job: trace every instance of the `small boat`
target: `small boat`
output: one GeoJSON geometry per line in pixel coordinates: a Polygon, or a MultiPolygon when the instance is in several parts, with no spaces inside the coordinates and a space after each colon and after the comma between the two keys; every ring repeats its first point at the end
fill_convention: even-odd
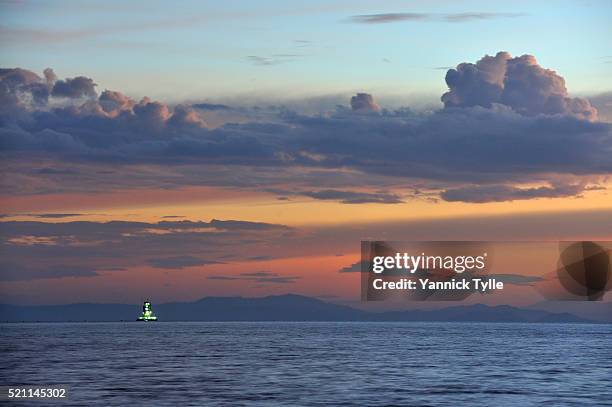
{"type": "Polygon", "coordinates": [[[152,311],[151,302],[147,300],[146,300],[143,305],[143,311],[141,315],[137,319],[137,321],[149,322],[153,322],[157,321],[157,316],[154,315],[152,311]]]}

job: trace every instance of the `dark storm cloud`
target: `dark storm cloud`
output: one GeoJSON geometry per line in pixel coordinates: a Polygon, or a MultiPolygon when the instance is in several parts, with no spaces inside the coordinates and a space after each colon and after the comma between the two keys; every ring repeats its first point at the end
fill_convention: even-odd
{"type": "MultiPolygon", "coordinates": [[[[59,107],[46,101],[54,96],[47,89],[59,85],[92,90],[93,81],[59,80],[48,71],[44,79],[27,70],[11,69],[0,71],[1,124],[0,129],[0,149],[6,158],[30,156],[69,163],[115,165],[113,174],[90,174],[88,179],[93,188],[129,186],[131,176],[140,185],[163,183],[163,171],[141,174],[124,166],[139,164],[178,167],[190,165],[195,168],[179,177],[168,177],[168,186],[200,185],[213,166],[224,167],[215,180],[211,174],[208,181],[220,186],[254,186],[258,188],[296,182],[297,169],[321,169],[341,180],[347,169],[362,173],[360,188],[368,188],[368,192],[355,192],[337,185],[303,188],[314,199],[332,199],[347,203],[396,203],[402,200],[393,194],[373,192],[386,187],[367,183],[369,179],[419,180],[444,191],[444,197],[450,200],[484,201],[473,195],[479,193],[491,200],[570,195],[569,187],[520,188],[517,183],[546,185],[552,183],[551,174],[557,177],[606,176],[612,172],[612,124],[596,120],[596,110],[584,99],[569,97],[563,78],[553,71],[543,68],[529,54],[515,58],[501,51],[495,56],[485,56],[474,64],[464,63],[447,72],[449,91],[442,96],[446,108],[434,112],[414,113],[407,109],[392,111],[379,108],[371,95],[359,93],[350,100],[351,108],[341,107],[327,114],[304,115],[281,107],[243,124],[227,124],[218,128],[210,128],[193,107],[186,105],[168,106],[145,97],[137,102],[117,91],[104,91],[99,97],[83,102],[81,97],[89,91],[64,92],[74,97],[59,107]]],[[[72,182],[69,177],[55,177],[55,185],[72,182]]],[[[42,177],[64,169],[46,165],[49,170],[42,177]]],[[[74,175],[85,186],[85,170],[74,175]]],[[[46,182],[28,183],[42,189],[46,182]]],[[[585,184],[573,180],[565,185],[585,184]]]]}
{"type": "Polygon", "coordinates": [[[403,202],[399,196],[395,194],[385,193],[374,193],[334,190],[327,189],[329,190],[311,191],[300,192],[300,195],[304,195],[319,200],[332,200],[347,204],[360,204],[371,203],[394,204],[402,203],[403,202]]]}
{"type": "Polygon", "coordinates": [[[505,18],[514,18],[524,16],[522,13],[497,13],[475,12],[470,12],[466,13],[439,14],[429,13],[387,13],[360,15],[352,16],[350,20],[357,23],[372,24],[382,24],[398,22],[405,22],[442,21],[454,23],[505,18]]]}
{"type": "Polygon", "coordinates": [[[585,190],[585,185],[566,185],[546,187],[524,188],[520,188],[504,185],[495,185],[467,186],[443,191],[440,196],[443,200],[478,203],[496,202],[541,198],[550,198],[574,196],[578,195],[585,190]]]}

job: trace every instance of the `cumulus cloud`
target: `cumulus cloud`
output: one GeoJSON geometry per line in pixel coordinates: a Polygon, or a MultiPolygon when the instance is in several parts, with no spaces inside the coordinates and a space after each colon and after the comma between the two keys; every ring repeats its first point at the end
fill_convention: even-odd
{"type": "Polygon", "coordinates": [[[0,111],[5,112],[11,112],[18,107],[24,108],[33,107],[38,107],[46,104],[49,96],[49,87],[40,77],[33,72],[19,68],[12,69],[0,69],[0,111]]]}
{"type": "Polygon", "coordinates": [[[598,118],[603,121],[612,122],[612,92],[605,92],[591,97],[590,96],[589,100],[592,104],[598,111],[598,118]]]}
{"type": "Polygon", "coordinates": [[[355,96],[351,97],[350,103],[352,111],[363,112],[376,112],[380,111],[379,105],[375,103],[372,95],[365,93],[357,93],[355,96]]]}
{"type": "Polygon", "coordinates": [[[525,115],[536,115],[540,114],[553,115],[571,115],[582,119],[591,120],[597,120],[597,111],[588,100],[581,98],[570,98],[563,78],[554,71],[540,66],[533,55],[524,55],[513,58],[508,52],[500,52],[493,56],[485,56],[474,64],[470,63],[462,63],[447,72],[446,82],[450,90],[441,97],[445,107],[465,107],[480,106],[489,108],[496,103],[508,106],[518,113],[525,115]]]}
{"type": "MultiPolygon", "coordinates": [[[[23,118],[24,114],[40,112],[38,119],[40,125],[73,126],[84,127],[91,137],[94,132],[102,130],[107,131],[114,127],[125,135],[125,131],[150,131],[157,132],[167,129],[184,129],[188,127],[203,128],[207,125],[194,109],[185,105],[179,105],[172,109],[168,105],[143,97],[138,103],[119,91],[105,90],[98,97],[93,79],[82,76],[60,80],[51,68],[44,69],[44,79],[33,72],[19,68],[0,70],[0,112],[13,115],[17,110],[23,118]],[[63,101],[58,107],[54,107],[50,102],[50,97],[63,101]],[[116,119],[114,123],[102,119],[116,119]]],[[[70,144],[67,139],[73,136],[67,135],[62,138],[70,144]]],[[[49,133],[58,134],[57,131],[49,129],[49,133]]]]}
{"type": "Polygon", "coordinates": [[[103,111],[111,117],[117,116],[120,112],[125,111],[131,111],[136,103],[128,97],[117,91],[105,90],[100,96],[98,102],[103,111]]]}
{"type": "Polygon", "coordinates": [[[54,71],[50,68],[46,68],[43,72],[44,77],[47,84],[49,88],[52,88],[55,83],[56,83],[58,79],[57,76],[54,71]]]}
{"type": "MultiPolygon", "coordinates": [[[[542,68],[532,56],[514,57],[502,51],[494,56],[486,56],[475,63],[462,63],[447,73],[448,92],[441,96],[446,108],[437,111],[418,113],[405,109],[394,111],[379,108],[370,94],[359,93],[350,99],[351,110],[343,107],[322,114],[306,115],[284,108],[269,109],[261,116],[248,117],[244,121],[211,128],[197,113],[198,105],[179,105],[172,107],[145,97],[138,102],[117,91],[106,90],[93,98],[93,80],[58,79],[52,71],[47,71],[44,78],[20,68],[0,70],[0,148],[7,159],[14,158],[24,165],[23,157],[29,155],[83,166],[110,163],[123,165],[142,164],[173,167],[184,176],[163,178],[164,170],[146,174],[117,166],[112,174],[91,171],[87,178],[82,168],[72,178],[59,166],[47,165],[44,173],[28,172],[28,179],[53,177],[54,188],[63,183],[78,182],[99,187],[103,178],[109,188],[136,184],[201,185],[206,174],[212,174],[206,180],[217,186],[235,186],[287,190],[286,184],[304,181],[305,172],[317,170],[321,172],[317,179],[298,186],[290,193],[349,203],[398,203],[403,200],[387,186],[396,183],[407,185],[419,182],[436,191],[442,191],[442,199],[478,202],[578,195],[584,182],[577,180],[569,185],[532,188],[517,185],[545,185],[558,177],[602,177],[612,173],[612,125],[596,120],[596,111],[586,99],[569,98],[563,78],[553,71],[542,68]],[[55,89],[60,84],[70,90],[62,91],[62,103],[50,103],[55,89]],[[352,185],[341,185],[349,173],[356,174],[352,185]]],[[[205,104],[200,109],[212,108],[205,104]]]]}
{"type": "Polygon", "coordinates": [[[474,64],[470,63],[461,63],[454,69],[449,69],[446,75],[445,80],[450,90],[442,95],[442,101],[446,107],[457,107],[481,106],[490,108],[493,102],[498,102],[502,93],[507,61],[511,58],[510,54],[506,52],[499,52],[495,57],[486,55],[474,64]]]}
{"type": "Polygon", "coordinates": [[[137,118],[139,122],[148,127],[159,130],[163,127],[166,122],[171,116],[168,106],[156,101],[151,101],[148,97],[144,97],[139,103],[134,106],[133,111],[135,117],[137,118]]]}
{"type": "MultiPolygon", "coordinates": [[[[91,78],[88,78],[83,76],[79,76],[74,78],[68,78],[64,80],[56,80],[51,91],[51,95],[55,97],[74,98],[96,98],[98,93],[94,90],[96,85],[91,78]]],[[[55,77],[54,73],[52,77],[55,77]]]]}
{"type": "Polygon", "coordinates": [[[190,126],[194,126],[203,128],[208,127],[206,123],[199,115],[195,110],[188,106],[184,105],[176,105],[171,118],[169,119],[171,124],[179,126],[185,125],[190,126]]]}

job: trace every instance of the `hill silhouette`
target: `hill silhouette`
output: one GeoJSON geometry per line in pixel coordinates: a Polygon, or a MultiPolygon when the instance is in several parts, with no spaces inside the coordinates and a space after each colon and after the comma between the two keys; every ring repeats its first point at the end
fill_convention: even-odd
{"type": "MultiPolygon", "coordinates": [[[[376,312],[370,312],[327,302],[314,298],[291,294],[255,298],[235,297],[207,297],[191,302],[173,302],[153,305],[153,311],[161,321],[373,321],[397,321],[484,322],[593,322],[585,318],[568,313],[558,313],[537,309],[518,308],[506,305],[488,306],[483,304],[454,306],[435,310],[419,310],[376,312]]],[[[56,305],[24,306],[0,304],[0,322],[44,322],[89,321],[93,322],[110,321],[134,321],[140,312],[142,305],[77,303],[76,304],[56,305]]]]}

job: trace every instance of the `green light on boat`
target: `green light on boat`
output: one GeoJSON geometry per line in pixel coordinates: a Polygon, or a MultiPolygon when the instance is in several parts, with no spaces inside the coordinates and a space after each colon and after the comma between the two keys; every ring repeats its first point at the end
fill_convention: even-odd
{"type": "Polygon", "coordinates": [[[157,317],[153,314],[151,305],[150,301],[146,300],[143,305],[143,311],[141,315],[137,319],[137,321],[143,321],[147,322],[152,321],[157,321],[157,317]]]}

